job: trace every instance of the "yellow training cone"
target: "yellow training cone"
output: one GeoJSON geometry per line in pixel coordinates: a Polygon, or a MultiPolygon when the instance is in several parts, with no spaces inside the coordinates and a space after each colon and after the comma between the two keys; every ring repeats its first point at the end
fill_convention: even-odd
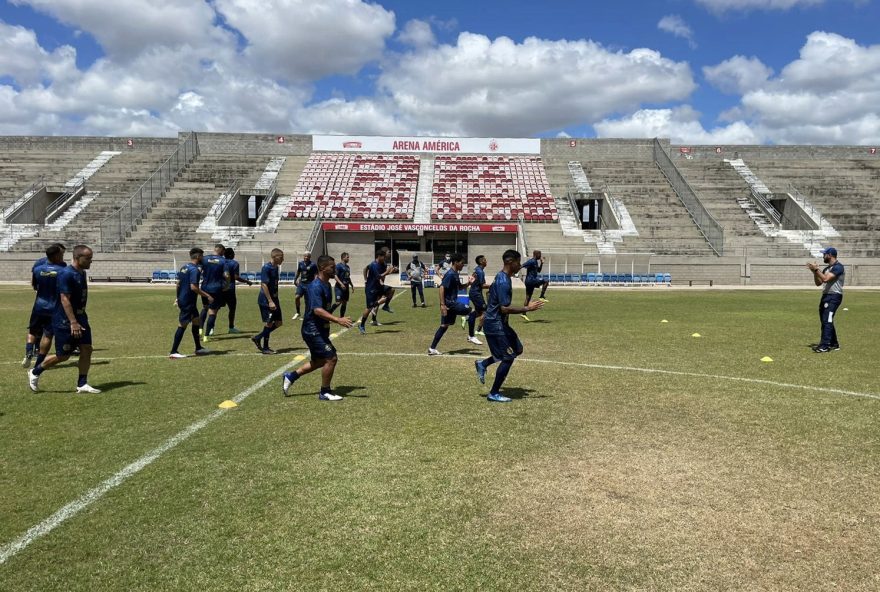
{"type": "Polygon", "coordinates": [[[301,361],[305,359],[306,358],[302,355],[298,355],[293,358],[295,362],[296,361],[301,361]]]}
{"type": "Polygon", "coordinates": [[[761,361],[764,362],[773,362],[773,360],[771,357],[767,356],[761,358],[761,361]]]}
{"type": "Polygon", "coordinates": [[[229,409],[233,408],[238,407],[238,404],[231,400],[227,400],[223,402],[217,406],[222,409],[229,409]]]}
{"type": "Polygon", "coordinates": [[[697,333],[693,333],[692,336],[692,337],[697,338],[701,337],[701,334],[697,333]]]}
{"type": "Polygon", "coordinates": [[[659,322],[663,323],[668,323],[669,321],[665,319],[664,319],[659,322]]]}

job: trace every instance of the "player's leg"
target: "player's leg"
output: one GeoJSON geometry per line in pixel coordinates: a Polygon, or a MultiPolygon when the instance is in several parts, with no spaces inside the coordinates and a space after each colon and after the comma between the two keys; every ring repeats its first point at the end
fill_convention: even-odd
{"type": "Polygon", "coordinates": [[[91,343],[79,343],[80,355],[78,359],[78,365],[79,373],[76,392],[81,393],[86,393],[97,394],[101,392],[99,389],[95,388],[88,384],[88,375],[91,364],[91,359],[93,351],[93,347],[91,343]]]}
{"type": "Polygon", "coordinates": [[[428,355],[437,355],[440,353],[436,348],[442,338],[448,329],[450,325],[454,323],[455,321],[456,314],[454,309],[447,309],[448,311],[447,315],[441,315],[441,323],[435,334],[431,344],[428,350],[428,355]]]}
{"type": "Polygon", "coordinates": [[[228,329],[229,333],[239,333],[239,331],[235,325],[235,321],[237,306],[237,296],[234,290],[230,290],[225,297],[226,304],[229,310],[228,313],[228,329]]]}
{"type": "Polygon", "coordinates": [[[411,289],[412,307],[417,307],[416,299],[417,287],[417,283],[415,282],[411,282],[411,289]]]}
{"type": "Polygon", "coordinates": [[[542,289],[541,290],[540,297],[538,297],[542,300],[546,300],[545,296],[547,288],[548,288],[549,284],[549,280],[545,279],[542,283],[541,285],[542,289]]]}

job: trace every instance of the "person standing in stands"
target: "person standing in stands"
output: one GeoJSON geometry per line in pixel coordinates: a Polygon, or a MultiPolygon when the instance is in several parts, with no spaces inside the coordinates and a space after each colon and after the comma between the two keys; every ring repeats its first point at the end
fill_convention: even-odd
{"type": "Polygon", "coordinates": [[[223,298],[228,308],[228,333],[233,334],[238,334],[242,332],[235,325],[236,312],[237,306],[236,283],[245,283],[249,286],[253,285],[251,281],[241,277],[239,264],[235,259],[235,251],[231,248],[226,248],[223,253],[226,263],[226,267],[225,274],[227,283],[223,293],[223,298]]]}
{"type": "Polygon", "coordinates": [[[486,372],[488,367],[496,362],[500,362],[493,385],[487,398],[488,402],[511,402],[510,398],[501,394],[501,389],[516,357],[523,353],[523,346],[516,333],[509,325],[509,314],[524,314],[540,309],[545,305],[543,301],[534,301],[523,307],[512,307],[512,290],[511,277],[521,269],[521,254],[514,250],[507,250],[503,255],[503,269],[498,273],[489,289],[488,303],[484,321],[484,330],[491,355],[482,361],[475,361],[476,375],[481,384],[485,383],[486,372]]]}
{"type": "MultiPolygon", "coordinates": [[[[373,324],[378,325],[374,312],[381,306],[384,311],[393,312],[389,305],[390,300],[388,291],[384,285],[384,281],[386,276],[397,271],[397,268],[385,262],[389,251],[383,247],[376,251],[375,260],[369,264],[365,270],[365,291],[366,307],[357,328],[361,334],[366,334],[365,326],[367,317],[373,312],[374,316],[373,324]]],[[[390,293],[393,297],[393,287],[390,293]]]]}
{"type": "Polygon", "coordinates": [[[336,264],[335,271],[335,285],[334,294],[336,300],[330,311],[331,315],[341,305],[340,314],[344,318],[346,311],[347,305],[350,299],[350,295],[354,292],[354,287],[351,278],[351,272],[349,264],[350,256],[346,251],[341,254],[341,262],[336,264]]]}
{"type": "Polygon", "coordinates": [[[455,252],[450,258],[451,266],[443,278],[439,291],[441,314],[440,326],[436,332],[428,351],[428,355],[441,355],[436,348],[449,326],[455,323],[455,315],[468,315],[471,311],[470,307],[458,302],[458,290],[465,288],[473,282],[473,277],[469,277],[467,284],[460,282],[459,274],[464,265],[464,255],[455,252]]]}
{"type": "MultiPolygon", "coordinates": [[[[526,277],[524,281],[526,292],[524,307],[528,306],[535,288],[541,286],[539,301],[546,302],[545,294],[550,281],[539,277],[544,263],[544,259],[540,250],[534,250],[532,258],[526,261],[522,266],[526,271],[526,277]]],[[[527,321],[531,321],[526,314],[521,314],[522,318],[527,321]]]]}
{"type": "Polygon", "coordinates": [[[21,366],[28,369],[36,352],[36,365],[40,365],[47,355],[53,341],[52,319],[58,301],[57,288],[57,277],[66,265],[63,261],[64,250],[62,245],[56,243],[49,246],[46,250],[46,257],[39,260],[32,268],[32,286],[36,292],[36,296],[28,326],[28,337],[25,356],[21,366]],[[36,342],[40,338],[38,349],[36,342]]]}
{"type": "Polygon", "coordinates": [[[28,383],[31,390],[37,393],[39,379],[43,372],[59,363],[66,361],[78,346],[80,353],[78,368],[79,372],[76,392],[96,394],[102,392],[88,384],[88,373],[90,369],[92,350],[92,334],[86,310],[88,292],[86,271],[90,268],[94,252],[87,245],[77,245],[73,251],[72,265],[64,267],[57,277],[58,303],[53,314],[52,330],[54,334],[56,353],[47,357],[28,372],[28,383]]]}
{"type": "Polygon", "coordinates": [[[270,252],[270,261],[264,264],[261,270],[260,287],[260,292],[258,296],[258,303],[264,327],[262,332],[250,339],[261,353],[268,355],[276,353],[269,346],[269,339],[272,332],[283,325],[278,286],[279,282],[280,268],[284,260],[284,254],[281,249],[275,248],[270,252]]]}
{"type": "Polygon", "coordinates": [[[411,285],[412,307],[417,307],[416,296],[417,290],[420,299],[422,308],[426,308],[423,286],[423,281],[424,277],[427,273],[427,269],[424,263],[419,260],[419,257],[416,253],[408,265],[406,271],[408,277],[411,285]]]}
{"type": "Polygon", "coordinates": [[[825,265],[821,271],[815,261],[806,264],[813,274],[813,278],[816,286],[822,286],[823,290],[819,308],[821,327],[821,337],[818,346],[813,349],[817,353],[825,353],[839,350],[840,346],[834,324],[834,316],[842,302],[845,279],[845,268],[837,259],[837,250],[833,247],[829,247],[821,251],[825,265]]]}
{"type": "Polygon", "coordinates": [[[209,336],[213,335],[217,312],[225,305],[224,298],[224,286],[228,286],[228,278],[226,274],[225,247],[219,243],[214,246],[214,253],[202,258],[202,290],[212,297],[209,301],[208,297],[202,296],[203,308],[200,315],[200,323],[203,328],[203,341],[208,342],[209,336]]]}
{"type": "Polygon", "coordinates": [[[189,251],[190,262],[181,267],[177,274],[177,296],[175,303],[179,310],[179,325],[175,333],[169,358],[174,359],[181,359],[187,357],[178,351],[187,326],[192,323],[192,332],[196,355],[205,355],[211,352],[202,347],[200,340],[200,317],[198,309],[199,296],[211,302],[212,296],[200,288],[201,268],[204,253],[202,249],[195,247],[189,251]]]}
{"type": "Polygon", "coordinates": [[[295,320],[300,317],[301,305],[300,306],[302,296],[307,293],[308,287],[314,279],[318,271],[316,264],[311,261],[311,253],[307,251],[303,253],[303,259],[298,264],[294,279],[294,283],[296,287],[295,308],[296,311],[291,320],[295,320]]]}
{"type": "Polygon", "coordinates": [[[483,322],[483,318],[486,308],[486,303],[483,296],[483,290],[489,287],[485,282],[485,269],[488,263],[484,255],[478,255],[475,261],[476,266],[472,276],[468,295],[473,309],[467,317],[462,317],[462,328],[468,327],[468,341],[477,345],[482,345],[481,341],[475,337],[475,326],[479,320],[479,333],[482,334],[483,322]]]}
{"type": "Polygon", "coordinates": [[[345,328],[350,328],[354,325],[350,318],[333,316],[330,311],[333,301],[329,280],[335,276],[335,261],[331,256],[321,255],[317,263],[318,273],[316,279],[307,287],[306,312],[301,329],[301,335],[310,352],[310,360],[293,372],[287,372],[283,374],[282,389],[284,396],[288,395],[290,387],[301,377],[315,370],[321,369],[321,386],[318,399],[324,401],[339,401],[343,397],[333,393],[331,385],[338,357],[330,338],[330,323],[335,323],[345,328]]]}

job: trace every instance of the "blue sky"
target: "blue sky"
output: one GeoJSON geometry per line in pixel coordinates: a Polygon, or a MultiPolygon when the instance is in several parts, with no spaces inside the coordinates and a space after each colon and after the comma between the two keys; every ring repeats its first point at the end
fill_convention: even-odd
{"type": "Polygon", "coordinates": [[[318,3],[299,0],[0,0],[0,134],[172,135],[178,130],[530,136],[670,137],[681,143],[815,143],[880,144],[880,11],[873,0],[679,0],[598,2],[542,1],[426,2],[330,0],[318,3]]]}

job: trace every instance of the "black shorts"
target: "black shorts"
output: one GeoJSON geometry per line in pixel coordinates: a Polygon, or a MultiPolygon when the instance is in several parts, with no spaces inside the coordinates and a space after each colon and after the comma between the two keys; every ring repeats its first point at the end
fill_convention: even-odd
{"type": "Polygon", "coordinates": [[[494,334],[486,333],[485,337],[493,358],[499,361],[508,361],[512,362],[515,358],[523,353],[523,346],[516,333],[513,329],[507,326],[503,334],[494,334]]]}
{"type": "Polygon", "coordinates": [[[333,359],[338,355],[335,348],[331,342],[328,335],[309,333],[302,332],[301,336],[309,349],[312,358],[333,359]]]}
{"type": "Polygon", "coordinates": [[[38,338],[44,335],[51,337],[53,335],[52,322],[52,313],[43,313],[33,310],[28,324],[28,333],[38,338]]]}
{"type": "Polygon", "coordinates": [[[445,316],[441,314],[440,325],[451,325],[455,323],[456,317],[458,315],[466,316],[470,314],[471,308],[467,305],[457,302],[453,303],[447,303],[447,308],[448,312],[445,316]]]}
{"type": "Polygon", "coordinates": [[[344,289],[337,286],[334,289],[335,294],[335,298],[337,302],[342,301],[348,301],[350,297],[350,290],[347,288],[344,289]]]}
{"type": "Polygon", "coordinates": [[[384,294],[382,290],[366,294],[366,308],[370,309],[375,308],[378,304],[378,300],[384,296],[384,294]]]}
{"type": "Polygon", "coordinates": [[[229,307],[233,308],[237,307],[237,298],[235,290],[232,289],[224,292],[224,304],[229,307]]]}
{"type": "Polygon", "coordinates": [[[193,305],[182,307],[180,308],[179,317],[179,322],[182,324],[187,324],[199,318],[199,312],[195,304],[191,304],[193,305]]]}
{"type": "Polygon", "coordinates": [[[268,305],[260,304],[259,305],[262,322],[265,324],[282,321],[282,311],[279,303],[275,302],[276,306],[273,312],[268,305]]]}
{"type": "Polygon", "coordinates": [[[481,294],[477,296],[469,296],[472,305],[478,316],[479,315],[486,311],[487,307],[483,296],[481,294]]]}
{"type": "Polygon", "coordinates": [[[225,306],[225,300],[223,292],[209,292],[208,294],[214,299],[209,305],[208,298],[203,296],[202,301],[203,307],[206,307],[210,310],[216,311],[225,306]]]}
{"type": "Polygon", "coordinates": [[[65,321],[63,324],[57,324],[53,327],[55,340],[56,356],[69,356],[78,348],[82,345],[92,345],[92,333],[87,318],[81,318],[77,320],[83,328],[80,338],[74,338],[71,332],[69,323],[65,321]]]}

